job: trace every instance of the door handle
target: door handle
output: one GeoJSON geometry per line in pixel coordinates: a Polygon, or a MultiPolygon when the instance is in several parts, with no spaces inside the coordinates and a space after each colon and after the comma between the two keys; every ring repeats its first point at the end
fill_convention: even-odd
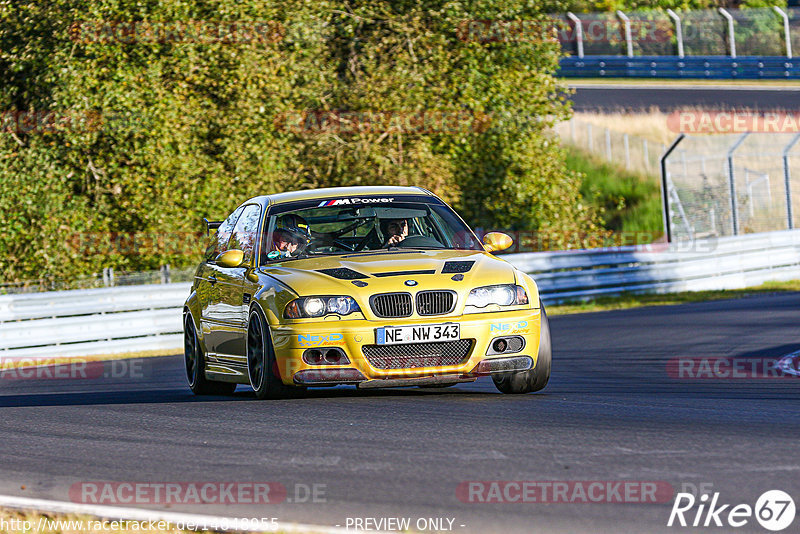
{"type": "Polygon", "coordinates": [[[211,285],[213,286],[217,281],[217,279],[215,275],[211,275],[208,280],[211,285]]]}

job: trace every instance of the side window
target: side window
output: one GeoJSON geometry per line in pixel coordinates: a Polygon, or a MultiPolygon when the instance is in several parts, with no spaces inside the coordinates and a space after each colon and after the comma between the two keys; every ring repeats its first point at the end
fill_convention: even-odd
{"type": "Polygon", "coordinates": [[[205,257],[206,261],[214,261],[219,254],[227,250],[227,245],[232,233],[235,224],[244,207],[240,207],[227,218],[217,230],[215,234],[210,237],[209,244],[206,250],[205,257]]]}
{"type": "Polygon", "coordinates": [[[247,205],[242,213],[235,227],[227,250],[238,249],[244,251],[244,263],[249,264],[253,258],[254,248],[256,241],[258,226],[260,220],[261,210],[259,206],[255,205],[247,205]]]}

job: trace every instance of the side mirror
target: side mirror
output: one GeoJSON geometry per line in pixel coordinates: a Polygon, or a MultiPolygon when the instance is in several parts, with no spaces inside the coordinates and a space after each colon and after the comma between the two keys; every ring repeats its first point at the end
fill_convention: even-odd
{"type": "Polygon", "coordinates": [[[501,251],[507,249],[512,246],[513,242],[512,238],[506,234],[499,232],[491,232],[484,235],[483,240],[484,247],[486,251],[491,252],[501,251]]]}
{"type": "Polygon", "coordinates": [[[232,249],[222,253],[217,256],[215,261],[217,265],[228,268],[240,267],[244,259],[244,252],[237,249],[232,249]]]}

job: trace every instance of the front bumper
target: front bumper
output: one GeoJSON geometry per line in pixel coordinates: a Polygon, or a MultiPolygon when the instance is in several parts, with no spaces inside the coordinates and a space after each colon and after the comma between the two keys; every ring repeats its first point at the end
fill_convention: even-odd
{"type": "MultiPolygon", "coordinates": [[[[405,319],[365,320],[326,320],[288,324],[270,328],[280,375],[283,383],[309,386],[328,386],[342,384],[354,384],[361,388],[447,385],[475,380],[479,376],[495,373],[529,369],[535,367],[538,354],[540,315],[539,309],[492,312],[459,316],[415,317],[405,319]],[[472,341],[468,352],[461,360],[451,365],[415,366],[396,368],[381,368],[367,357],[363,347],[376,347],[376,332],[379,327],[451,323],[460,323],[461,339],[472,341]],[[311,365],[303,361],[303,352],[312,348],[324,350],[331,347],[341,349],[348,357],[349,365],[311,365]],[[494,354],[490,347],[496,337],[520,336],[525,342],[518,352],[494,354]]],[[[414,344],[419,349],[424,344],[414,344]]]]}

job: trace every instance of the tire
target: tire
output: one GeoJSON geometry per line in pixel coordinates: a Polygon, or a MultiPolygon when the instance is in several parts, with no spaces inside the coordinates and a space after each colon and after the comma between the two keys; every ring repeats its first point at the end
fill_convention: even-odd
{"type": "Polygon", "coordinates": [[[184,313],[184,359],[187,381],[192,392],[196,395],[231,395],[235,391],[236,383],[219,382],[208,380],[205,376],[205,355],[200,346],[193,320],[189,313],[184,313]]]}
{"type": "Polygon", "coordinates": [[[549,323],[544,306],[540,299],[541,319],[539,350],[536,366],[530,370],[492,375],[493,380],[498,390],[507,394],[518,394],[534,392],[542,390],[548,383],[551,371],[551,359],[552,353],[549,323]]]}
{"type": "Polygon", "coordinates": [[[247,368],[249,380],[258,400],[286,398],[294,396],[303,391],[303,388],[288,386],[282,383],[279,373],[268,325],[260,310],[255,308],[250,311],[247,335],[247,368]]]}

